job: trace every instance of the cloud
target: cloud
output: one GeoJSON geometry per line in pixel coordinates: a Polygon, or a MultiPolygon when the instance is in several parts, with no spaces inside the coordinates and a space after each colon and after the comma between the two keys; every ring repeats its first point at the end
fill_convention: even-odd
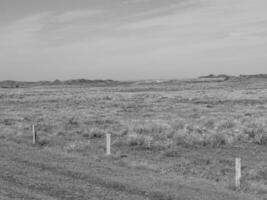
{"type": "Polygon", "coordinates": [[[71,11],[63,13],[58,15],[54,14],[53,16],[53,20],[58,23],[68,23],[81,20],[87,19],[98,16],[99,15],[103,12],[99,10],[73,10],[75,11],[71,11]]]}
{"type": "Polygon", "coordinates": [[[267,15],[265,11],[267,4],[264,0],[254,0],[256,1],[249,0],[239,1],[241,0],[231,1],[227,0],[223,1],[217,0],[199,0],[197,4],[188,4],[188,9],[184,10],[178,6],[170,13],[166,15],[161,15],[137,20],[121,25],[118,29],[126,34],[144,35],[146,34],[151,36],[149,37],[165,37],[174,42],[191,44],[194,43],[207,43],[207,47],[212,42],[218,45],[218,39],[227,44],[228,41],[236,41],[232,44],[241,44],[240,39],[244,43],[249,42],[245,40],[256,39],[263,39],[266,32],[266,25],[267,15]]]}
{"type": "Polygon", "coordinates": [[[102,12],[99,10],[75,10],[61,13],[49,12],[45,12],[25,17],[3,26],[0,26],[0,58],[9,62],[21,61],[26,62],[48,55],[50,51],[60,45],[68,45],[69,43],[81,41],[83,37],[89,37],[84,33],[94,29],[93,28],[94,24],[90,25],[86,24],[83,20],[94,17],[96,17],[102,12]]]}
{"type": "Polygon", "coordinates": [[[0,27],[0,46],[1,56],[5,59],[20,59],[24,60],[25,58],[24,54],[30,53],[38,47],[40,47],[41,43],[36,35],[36,33],[42,29],[43,28],[43,24],[41,22],[43,18],[47,16],[47,14],[43,13],[41,14],[35,15],[18,20],[6,26],[0,27]]]}
{"type": "Polygon", "coordinates": [[[0,46],[5,46],[9,48],[12,46],[33,45],[37,46],[44,45],[65,45],[65,44],[83,40],[84,39],[90,37],[90,32],[96,31],[101,25],[98,20],[101,20],[104,15],[105,15],[106,11],[101,10],[97,9],[92,10],[88,9],[86,10],[77,10],[67,11],[59,13],[49,11],[37,14],[22,18],[7,25],[0,27],[0,37],[1,42],[0,46]]]}

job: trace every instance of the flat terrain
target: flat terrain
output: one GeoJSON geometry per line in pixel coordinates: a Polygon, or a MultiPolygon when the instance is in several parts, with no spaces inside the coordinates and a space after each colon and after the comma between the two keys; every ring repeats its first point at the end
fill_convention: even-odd
{"type": "Polygon", "coordinates": [[[1,173],[0,177],[1,185],[1,199],[96,199],[231,199],[250,199],[243,196],[228,192],[217,188],[207,183],[195,180],[188,181],[176,178],[161,175],[154,172],[143,170],[136,170],[115,166],[106,161],[100,162],[95,162],[89,158],[86,161],[84,157],[75,157],[57,153],[14,145],[15,144],[6,144],[1,142],[1,158],[0,167],[1,173]]]}
{"type": "Polygon", "coordinates": [[[126,83],[116,82],[113,86],[84,84],[80,85],[39,85],[0,89],[0,199],[163,199],[267,199],[267,79],[256,77],[233,77],[227,80],[207,79],[200,79],[180,81],[145,81],[126,83]],[[234,188],[234,162],[236,157],[242,158],[242,179],[240,188],[234,188]],[[112,156],[105,156],[105,133],[112,133],[112,156]],[[32,124],[35,124],[38,137],[38,143],[32,146],[32,124]]]}

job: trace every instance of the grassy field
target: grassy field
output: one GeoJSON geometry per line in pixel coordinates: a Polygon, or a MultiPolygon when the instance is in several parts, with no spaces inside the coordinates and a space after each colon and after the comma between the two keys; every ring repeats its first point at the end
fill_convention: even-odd
{"type": "Polygon", "coordinates": [[[226,80],[206,79],[159,81],[144,81],[124,83],[110,86],[90,86],[90,84],[74,85],[61,84],[57,85],[38,85],[0,89],[0,133],[1,171],[0,182],[1,186],[0,199],[78,199],[115,199],[267,199],[267,78],[259,77],[232,77],[226,80]],[[236,157],[242,158],[242,179],[240,188],[234,188],[234,162],[236,157]],[[105,133],[112,133],[112,153],[110,157],[105,156],[105,133]],[[35,124],[38,135],[38,144],[32,145],[31,124],[35,124]]]}

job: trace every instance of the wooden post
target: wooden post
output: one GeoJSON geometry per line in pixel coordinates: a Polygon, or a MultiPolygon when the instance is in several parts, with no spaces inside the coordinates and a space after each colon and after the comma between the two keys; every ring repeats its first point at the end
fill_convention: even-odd
{"type": "Polygon", "coordinates": [[[34,145],[36,144],[37,136],[35,129],[35,125],[32,125],[32,137],[33,135],[32,141],[34,145]]]}
{"type": "Polygon", "coordinates": [[[235,161],[235,185],[236,189],[240,188],[241,171],[241,160],[240,158],[236,158],[235,161]]]}
{"type": "Polygon", "coordinates": [[[111,135],[112,134],[108,133],[106,135],[106,154],[109,155],[111,154],[111,135]]]}

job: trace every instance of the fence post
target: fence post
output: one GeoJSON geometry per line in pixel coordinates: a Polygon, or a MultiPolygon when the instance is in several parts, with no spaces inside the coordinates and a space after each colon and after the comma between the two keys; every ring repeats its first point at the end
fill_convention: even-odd
{"type": "Polygon", "coordinates": [[[240,188],[241,172],[241,160],[240,158],[236,158],[235,161],[235,185],[236,189],[240,188]]]}
{"type": "Polygon", "coordinates": [[[32,141],[34,145],[36,144],[37,136],[37,134],[35,130],[35,125],[32,125],[32,141]]]}
{"type": "Polygon", "coordinates": [[[111,135],[112,134],[108,133],[106,135],[106,154],[109,155],[111,154],[111,135]]]}

